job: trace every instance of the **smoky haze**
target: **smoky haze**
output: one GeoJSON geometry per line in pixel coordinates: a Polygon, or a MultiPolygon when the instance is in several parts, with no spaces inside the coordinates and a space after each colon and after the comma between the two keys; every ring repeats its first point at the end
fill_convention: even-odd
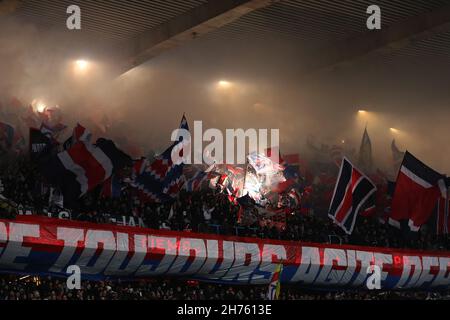
{"type": "Polygon", "coordinates": [[[135,142],[146,152],[150,150],[161,151],[169,144],[171,131],[177,127],[184,111],[191,126],[194,120],[203,120],[203,128],[257,128],[280,129],[281,153],[306,152],[305,140],[312,135],[318,143],[349,145],[357,150],[366,125],[372,141],[373,152],[378,166],[385,168],[391,164],[390,142],[395,138],[400,149],[407,149],[440,172],[450,173],[450,112],[449,67],[430,56],[419,63],[404,63],[400,57],[388,66],[375,57],[355,62],[346,67],[316,76],[302,73],[302,66],[307,50],[299,44],[272,38],[250,41],[226,41],[199,39],[168,52],[118,77],[114,74],[115,66],[109,54],[89,56],[90,46],[76,47],[65,35],[54,30],[39,30],[34,26],[0,18],[0,92],[2,96],[16,96],[25,103],[41,98],[48,105],[59,105],[64,115],[64,123],[71,126],[79,121],[88,127],[106,114],[111,124],[110,136],[122,135],[135,142]],[[81,74],[77,73],[72,62],[79,57],[90,61],[89,70],[81,74]],[[220,86],[219,80],[227,80],[227,85],[220,86]],[[357,114],[360,109],[366,110],[366,114],[357,114]],[[397,128],[397,132],[392,132],[389,128],[397,128]]]}

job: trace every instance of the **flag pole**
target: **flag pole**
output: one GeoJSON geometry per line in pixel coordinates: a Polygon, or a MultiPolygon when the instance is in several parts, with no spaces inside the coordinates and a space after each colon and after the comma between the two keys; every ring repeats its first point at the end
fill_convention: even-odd
{"type": "MultiPolygon", "coordinates": [[[[248,162],[247,164],[248,158],[249,157],[246,157],[245,164],[244,174],[243,189],[243,193],[245,189],[245,186],[247,174],[248,162]]],[[[241,195],[244,196],[244,194],[241,195]]],[[[247,192],[248,194],[248,191],[247,192]]]]}
{"type": "Polygon", "coordinates": [[[444,234],[448,234],[449,230],[448,229],[448,225],[450,201],[449,202],[450,192],[450,187],[447,187],[447,192],[445,204],[445,208],[444,223],[444,234]]]}

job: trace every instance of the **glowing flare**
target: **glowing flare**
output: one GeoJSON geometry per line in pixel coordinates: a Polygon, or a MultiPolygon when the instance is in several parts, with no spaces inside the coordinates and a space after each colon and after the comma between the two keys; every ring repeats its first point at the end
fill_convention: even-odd
{"type": "Polygon", "coordinates": [[[36,111],[41,113],[45,111],[46,107],[46,105],[42,100],[34,99],[31,103],[31,104],[35,111],[36,111]]]}
{"type": "Polygon", "coordinates": [[[218,86],[221,88],[227,88],[231,86],[231,83],[228,81],[224,80],[220,80],[219,82],[218,80],[218,86]]]}
{"type": "Polygon", "coordinates": [[[76,63],[77,67],[78,67],[82,69],[86,68],[88,64],[88,62],[84,60],[77,60],[76,63]]]}
{"type": "Polygon", "coordinates": [[[41,113],[44,112],[45,108],[46,108],[46,105],[44,103],[40,102],[36,105],[36,110],[41,113]]]}

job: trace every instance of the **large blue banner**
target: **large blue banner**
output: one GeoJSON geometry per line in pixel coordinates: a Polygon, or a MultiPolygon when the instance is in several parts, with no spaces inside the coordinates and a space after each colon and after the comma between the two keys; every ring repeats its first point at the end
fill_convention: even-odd
{"type": "Polygon", "coordinates": [[[95,224],[32,216],[21,216],[14,220],[0,220],[0,272],[49,275],[68,277],[67,268],[72,265],[79,266],[82,279],[124,279],[163,276],[173,276],[224,283],[241,284],[268,284],[279,263],[284,264],[281,281],[307,286],[324,287],[367,288],[368,281],[379,280],[382,289],[403,288],[441,289],[450,287],[450,252],[410,251],[369,247],[343,246],[209,235],[192,233],[95,224]]]}

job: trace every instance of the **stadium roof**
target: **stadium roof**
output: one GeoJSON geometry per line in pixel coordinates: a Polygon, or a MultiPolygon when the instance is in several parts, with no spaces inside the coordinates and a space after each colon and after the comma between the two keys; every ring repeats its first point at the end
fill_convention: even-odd
{"type": "Polygon", "coordinates": [[[95,1],[79,0],[10,0],[0,6],[0,14],[6,14],[35,25],[39,28],[55,30],[66,33],[68,37],[73,37],[74,45],[87,46],[91,49],[107,49],[116,53],[123,72],[171,49],[191,41],[212,41],[227,42],[274,38],[284,39],[302,47],[309,52],[311,59],[304,62],[310,72],[333,67],[338,64],[364,56],[375,56],[385,63],[401,60],[422,59],[432,56],[446,61],[450,60],[450,0],[383,0],[379,1],[351,0],[338,1],[328,0],[227,0],[216,1],[198,0],[151,0],[139,1],[99,0],[95,1]],[[380,5],[382,12],[382,31],[369,31],[366,27],[366,8],[372,4],[380,5]],[[75,32],[66,29],[67,7],[75,3],[81,7],[82,21],[82,31],[75,32]]]}

